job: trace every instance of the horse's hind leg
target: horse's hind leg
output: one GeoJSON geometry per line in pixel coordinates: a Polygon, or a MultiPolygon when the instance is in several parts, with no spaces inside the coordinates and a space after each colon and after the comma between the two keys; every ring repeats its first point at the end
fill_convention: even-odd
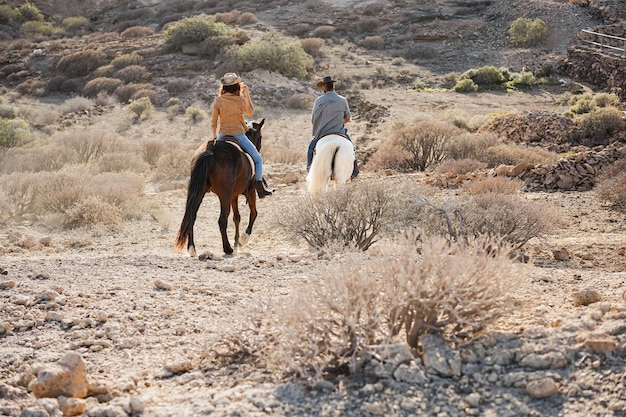
{"type": "Polygon", "coordinates": [[[225,198],[220,198],[220,206],[221,208],[218,223],[222,239],[223,247],[225,254],[233,254],[233,249],[229,242],[227,234],[227,226],[228,218],[230,214],[230,202],[225,198]]]}
{"type": "Polygon", "coordinates": [[[238,206],[238,197],[236,194],[231,200],[231,206],[233,214],[233,220],[235,228],[234,243],[235,247],[245,244],[247,242],[240,242],[240,233],[239,229],[240,225],[241,217],[238,206]]]}
{"type": "Polygon", "coordinates": [[[242,235],[241,240],[242,245],[248,242],[252,232],[253,226],[257,217],[256,200],[256,195],[252,194],[249,196],[248,203],[250,214],[248,224],[244,234],[242,235]]]}
{"type": "Polygon", "coordinates": [[[193,229],[191,229],[188,235],[187,254],[188,252],[189,256],[194,257],[196,256],[196,252],[194,240],[193,235],[193,229]]]}

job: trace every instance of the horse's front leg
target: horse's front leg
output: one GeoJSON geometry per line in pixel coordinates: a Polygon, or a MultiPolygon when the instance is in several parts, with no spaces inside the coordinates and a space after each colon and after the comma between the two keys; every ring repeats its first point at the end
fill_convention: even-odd
{"type": "Polygon", "coordinates": [[[227,228],[228,218],[230,214],[230,202],[225,198],[220,198],[220,216],[218,222],[219,227],[222,239],[224,253],[229,255],[233,253],[233,249],[230,244],[228,239],[227,232],[227,228]]]}
{"type": "Polygon", "coordinates": [[[240,233],[239,229],[240,225],[241,217],[238,206],[238,194],[231,198],[231,206],[233,214],[233,220],[235,228],[234,243],[235,247],[245,244],[245,242],[240,242],[240,233]]]}

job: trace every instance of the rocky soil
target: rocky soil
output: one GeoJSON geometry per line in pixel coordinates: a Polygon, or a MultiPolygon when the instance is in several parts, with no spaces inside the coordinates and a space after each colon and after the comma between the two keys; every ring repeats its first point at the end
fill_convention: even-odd
{"type": "MultiPolygon", "coordinates": [[[[211,354],[231,328],[239,328],[259,301],[281,303],[330,266],[342,268],[343,255],[321,257],[303,244],[288,241],[275,227],[273,219],[304,192],[304,155],[310,123],[308,112],[284,108],[284,98],[296,93],[317,94],[310,83],[297,82],[273,73],[256,71],[243,75],[257,104],[257,117],[265,117],[264,146],[302,153],[302,164],[267,162],[266,175],[278,193],[259,202],[259,217],[250,243],[232,256],[222,256],[217,226],[218,199],[207,195],[199,213],[195,234],[200,259],[173,252],[172,241],[183,213],[186,194],[183,184],[146,183],[145,202],[160,209],[159,219],[145,218],[112,230],[105,228],[59,230],[21,219],[5,219],[0,226],[0,416],[31,417],[82,415],[91,417],[268,416],[626,416],[626,215],[599,202],[593,190],[593,172],[577,166],[601,166],[623,156],[623,145],[595,151],[582,146],[579,154],[547,173],[525,170],[518,175],[529,184],[524,199],[549,203],[561,209],[563,225],[555,233],[527,243],[529,278],[511,291],[516,306],[474,341],[450,346],[437,336],[425,335],[419,356],[401,344],[384,347],[357,375],[335,375],[313,384],[283,379],[252,363],[218,363],[211,354]],[[562,182],[567,175],[572,187],[548,186],[562,182]]],[[[411,89],[415,81],[436,87],[445,84],[446,73],[485,65],[538,67],[547,60],[560,58],[580,29],[604,22],[602,12],[613,15],[620,2],[594,2],[587,9],[564,1],[489,2],[345,2],[303,3],[286,1],[272,8],[238,2],[239,9],[254,11],[259,23],[251,30],[274,28],[288,33],[296,23],[353,27],[367,16],[369,8],[382,3],[380,36],[396,47],[430,47],[434,54],[396,66],[385,52],[345,48],[343,42],[329,43],[327,57],[321,58],[315,76],[333,73],[346,81],[338,86],[353,104],[355,116],[349,130],[363,156],[377,147],[395,123],[459,112],[467,116],[527,112],[490,128],[516,142],[538,137],[548,146],[577,147],[560,134],[568,122],[543,112],[562,113],[566,107],[558,98],[573,88],[594,89],[571,78],[554,90],[527,94],[420,92],[411,89]],[[509,23],[521,15],[549,20],[553,29],[545,46],[534,50],[513,48],[502,34],[509,23]],[[373,80],[374,88],[360,89],[356,81],[360,76],[373,80]]],[[[123,50],[148,48],[153,82],[163,84],[182,68],[193,68],[198,57],[157,55],[162,40],[156,35],[144,44],[119,42],[104,46],[123,50]]],[[[202,142],[206,126],[186,127],[158,114],[145,126],[132,126],[125,134],[138,138],[181,138],[180,147],[202,142]]],[[[61,122],[57,129],[111,129],[124,117],[124,110],[118,105],[61,122]]],[[[182,100],[209,103],[215,92],[216,74],[205,70],[183,73],[194,80],[194,88],[182,100]]],[[[366,164],[358,181],[386,181],[391,187],[403,182],[418,186],[433,179],[425,174],[384,174],[370,171],[366,164]]],[[[361,256],[363,263],[375,262],[384,247],[375,245],[361,256]]],[[[28,67],[31,75],[44,77],[54,60],[28,67]]],[[[3,63],[33,59],[12,50],[2,56],[3,63]]],[[[26,96],[16,103],[42,110],[43,100],[26,96]]],[[[357,43],[369,34],[345,30],[346,40],[357,43]]],[[[100,15],[115,22],[113,7],[100,15]]],[[[439,187],[436,192],[455,193],[454,187],[439,187]]],[[[148,11],[160,2],[144,2],[148,11]]]]}

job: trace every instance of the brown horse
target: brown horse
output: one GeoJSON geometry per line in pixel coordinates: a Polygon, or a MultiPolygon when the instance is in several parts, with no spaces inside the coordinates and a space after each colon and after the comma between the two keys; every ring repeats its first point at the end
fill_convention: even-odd
{"type": "MultiPolygon", "coordinates": [[[[239,147],[228,140],[207,141],[198,149],[192,159],[191,168],[191,176],[189,181],[185,213],[175,241],[176,249],[181,251],[186,241],[188,253],[192,256],[196,255],[193,233],[193,229],[198,210],[206,193],[212,191],[217,195],[220,201],[220,214],[218,223],[222,239],[223,249],[226,254],[232,254],[233,250],[227,235],[227,222],[232,207],[235,230],[234,242],[236,246],[245,244],[249,239],[257,215],[256,202],[256,194],[254,184],[254,171],[251,160],[239,147]],[[241,217],[238,205],[239,194],[246,197],[250,213],[248,225],[240,240],[239,228],[241,217]]],[[[262,119],[259,123],[252,122],[246,134],[260,152],[262,142],[261,129],[266,119],[262,119]]]]}

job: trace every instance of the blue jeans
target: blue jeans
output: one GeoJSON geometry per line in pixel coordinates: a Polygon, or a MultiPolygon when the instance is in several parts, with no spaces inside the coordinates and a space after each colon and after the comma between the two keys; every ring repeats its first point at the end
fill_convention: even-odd
{"type": "Polygon", "coordinates": [[[255,179],[258,181],[262,181],[262,158],[256,148],[254,144],[249,140],[245,134],[233,135],[227,135],[219,132],[218,136],[218,140],[222,139],[226,136],[231,136],[236,138],[240,143],[243,150],[251,156],[254,162],[255,166],[255,179]]]}
{"type": "MultiPolygon", "coordinates": [[[[320,138],[313,138],[310,142],[308,147],[307,154],[307,163],[306,168],[307,172],[308,172],[312,163],[314,152],[316,145],[320,138]]],[[[357,163],[358,165],[356,150],[355,153],[355,166],[352,175],[355,178],[358,174],[357,163]]],[[[347,138],[352,142],[352,141],[348,133],[345,129],[344,133],[347,138]]]]}

